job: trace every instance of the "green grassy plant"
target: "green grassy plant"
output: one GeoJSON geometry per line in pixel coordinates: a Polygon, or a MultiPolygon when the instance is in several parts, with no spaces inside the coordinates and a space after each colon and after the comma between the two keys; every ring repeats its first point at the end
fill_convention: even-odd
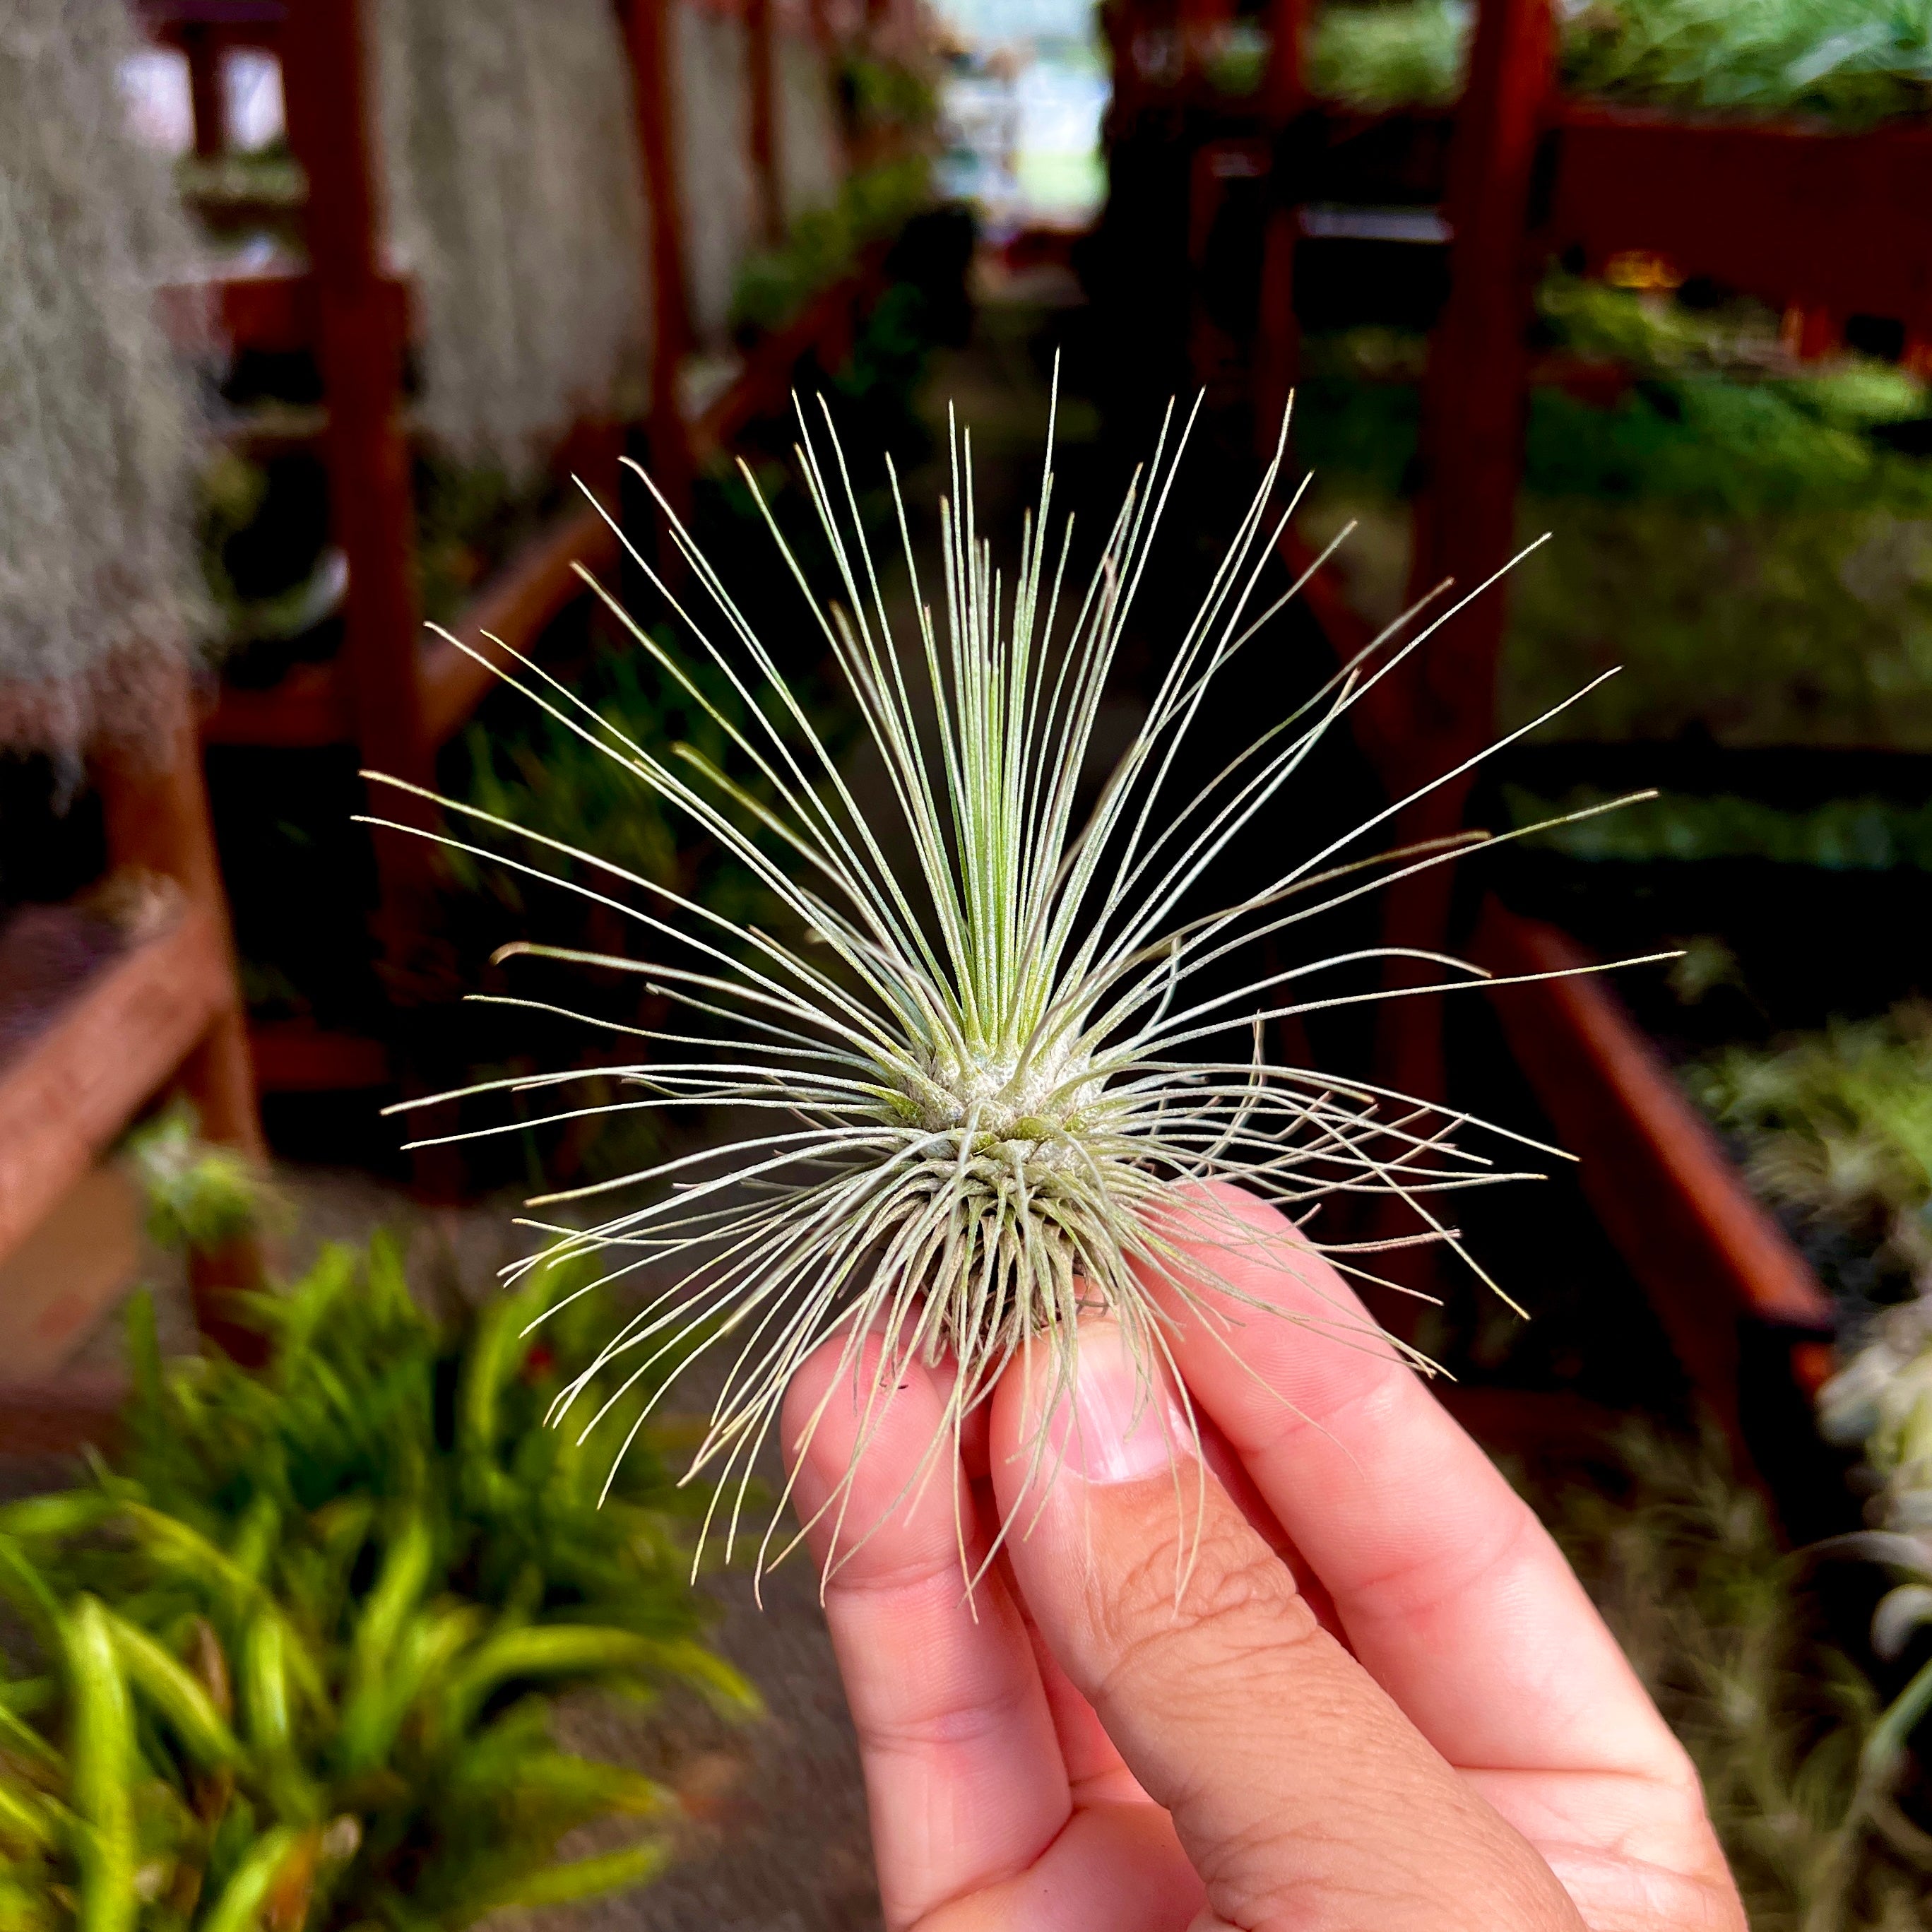
{"type": "Polygon", "coordinates": [[[854,46],[841,56],[841,74],[856,129],[860,134],[890,134],[916,140],[928,134],[938,118],[938,94],[932,76],[916,64],[873,49],[854,46]]]}
{"type": "Polygon", "coordinates": [[[1398,4],[1324,5],[1316,13],[1307,56],[1308,84],[1316,95],[1370,112],[1399,106],[1447,106],[1461,92],[1472,12],[1466,0],[1398,0],[1398,4]]]}
{"type": "Polygon", "coordinates": [[[208,1143],[200,1138],[198,1119],[191,1106],[177,1102],[128,1135],[121,1150],[142,1190],[147,1206],[148,1237],[161,1248],[209,1253],[256,1231],[272,1198],[266,1180],[254,1164],[233,1149],[208,1143]]]}
{"type": "MultiPolygon", "coordinates": [[[[1562,16],[1561,65],[1569,92],[1630,102],[1752,116],[1801,114],[1854,128],[1922,111],[1932,100],[1932,13],[1918,0],[1609,0],[1562,16]]],[[[1390,0],[1390,4],[1330,4],[1317,15],[1309,65],[1316,92],[1367,110],[1448,106],[1460,94],[1474,10],[1454,0],[1390,0]]]]}
{"type": "MultiPolygon", "coordinates": [[[[1835,871],[1932,870],[1932,806],[1906,807],[1876,796],[1838,800],[1805,810],[1785,810],[1733,794],[1707,796],[1668,793],[1603,816],[1568,824],[1538,836],[1533,841],[1582,860],[1634,862],[1750,858],[1835,871]]],[[[1539,824],[1604,800],[1606,795],[1592,788],[1578,788],[1560,801],[1542,798],[1520,787],[1506,787],[1504,796],[1512,821],[1520,826],[1539,824]]]]}
{"type": "Polygon", "coordinates": [[[1907,1003],[1878,1021],[1835,1022],[1823,1032],[1785,1039],[1766,1048],[1736,1046],[1684,1070],[1688,1088],[1714,1120],[1742,1141],[1751,1184],[1770,1201],[1845,1232],[1876,1252],[1888,1271],[1927,1281],[1932,1267],[1932,1009],[1907,1003]]]}
{"type": "Polygon", "coordinates": [[[796,217],[782,246],[754,254],[741,266],[732,306],[733,325],[742,332],[759,333],[778,329],[851,268],[866,245],[890,237],[931,200],[929,171],[923,157],[911,156],[883,163],[847,178],[834,204],[796,217]]]}
{"type": "Polygon", "coordinates": [[[1932,1905],[1932,1890],[1914,1857],[1871,1833],[1862,1808],[1862,1778],[1880,1730],[1876,1699],[1863,1672],[1822,1634],[1808,1582],[1809,1560],[1780,1550],[1759,1494],[1738,1478],[1715,1433],[1685,1442],[1645,1426],[1629,1428],[1616,1441],[1617,1479],[1599,1488],[1600,1477],[1540,1498],[1566,1550],[1643,1681],[1692,1756],[1755,1932],[1906,1932],[1932,1905]]]}
{"type": "Polygon", "coordinates": [[[648,1435],[604,1508],[604,1470],[543,1422],[584,1315],[534,1344],[524,1331],[536,1306],[527,1294],[439,1324],[412,1300],[393,1250],[380,1241],[365,1257],[334,1249],[292,1289],[250,1304],[272,1349],[260,1372],[213,1357],[163,1366],[142,1304],[132,1331],[136,1378],[124,1458],[85,1489],[0,1510],[0,1581],[38,1638],[45,1672],[0,1690],[0,1924],[22,1931],[295,1931],[374,1924],[404,1932],[461,1926],[503,1905],[560,1903],[640,1882],[662,1864],[675,1803],[648,1778],[559,1750],[548,1734],[549,1706],[575,1689],[646,1698],[683,1684],[740,1713],[754,1702],[741,1679],[703,1645],[680,1498],[648,1435]],[[643,1822],[643,1841],[560,1864],[558,1840],[578,1826],[624,1815],[643,1822]]]}

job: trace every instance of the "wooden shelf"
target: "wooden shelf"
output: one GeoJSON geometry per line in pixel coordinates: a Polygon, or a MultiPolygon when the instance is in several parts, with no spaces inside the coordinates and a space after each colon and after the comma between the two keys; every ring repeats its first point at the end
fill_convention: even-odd
{"type": "Polygon", "coordinates": [[[864,252],[859,267],[812,298],[792,321],[759,340],[748,353],[743,370],[728,390],[699,416],[691,428],[692,448],[701,459],[726,448],[754,420],[788,409],[795,370],[807,356],[814,354],[826,365],[843,362],[866,309],[877,296],[882,281],[886,248],[874,243],[864,252]]]}
{"type": "Polygon", "coordinates": [[[130,1393],[127,1382],[112,1376],[76,1374],[22,1385],[0,1387],[0,1455],[22,1456],[75,1454],[88,1448],[110,1454],[118,1446],[122,1432],[121,1417],[130,1393]]]}
{"type": "Polygon", "coordinates": [[[0,1252],[11,1250],[78,1179],[206,1034],[233,997],[224,937],[215,918],[203,907],[190,902],[166,929],[111,959],[88,978],[29,1043],[0,1062],[0,1252]]]}
{"type": "Polygon", "coordinates": [[[250,1028],[249,1040],[257,1084],[262,1092],[325,1092],[372,1089],[389,1085],[392,1075],[386,1049],[381,1041],[368,1036],[327,1030],[304,1020],[261,1024],[250,1028]]]}
{"type": "Polygon", "coordinates": [[[135,10],[144,28],[151,33],[164,34],[188,26],[208,26],[238,29],[278,28],[286,15],[286,0],[135,0],[135,10]]]}
{"type": "Polygon", "coordinates": [[[297,665],[272,687],[257,691],[224,685],[214,706],[202,722],[203,742],[280,749],[311,748],[351,741],[354,735],[350,709],[334,663],[297,665]]]}
{"type": "Polygon", "coordinates": [[[1651,252],[1782,308],[1790,303],[1897,318],[1917,334],[1932,331],[1932,126],[1906,122],[1853,134],[1784,124],[1682,120],[1657,112],[1568,101],[1562,107],[1547,244],[1555,251],[1579,248],[1592,273],[1624,251],[1651,252]]]}
{"type": "MultiPolygon", "coordinates": [[[[519,652],[526,652],[560,612],[584,590],[576,566],[599,573],[614,566],[620,553],[619,540],[602,515],[587,502],[559,518],[536,536],[492,580],[449,629],[473,646],[487,651],[486,636],[497,638],[519,652]]],[[[433,742],[440,746],[460,730],[495,681],[489,670],[440,638],[430,636],[420,652],[426,726],[433,742]]]]}
{"type": "MultiPolygon", "coordinates": [[[[514,556],[449,628],[476,645],[488,632],[522,652],[583,589],[573,567],[579,561],[593,571],[608,568],[617,557],[617,540],[596,511],[586,504],[554,520],[514,556]]],[[[297,666],[274,686],[260,692],[225,686],[202,729],[205,743],[284,749],[314,748],[355,740],[354,715],[337,662],[297,666]]],[[[427,730],[438,746],[458,731],[491,686],[489,670],[440,638],[427,635],[416,646],[427,730]]]]}
{"type": "MultiPolygon", "coordinates": [[[[602,573],[619,561],[620,543],[602,514],[586,502],[562,513],[528,541],[490,579],[449,629],[478,649],[488,634],[524,652],[583,589],[575,566],[602,573]]],[[[825,362],[841,360],[879,283],[884,250],[874,248],[858,270],[816,296],[795,320],[755,344],[732,386],[690,425],[692,448],[703,457],[724,450],[752,422],[784,406],[798,363],[814,352],[825,362]]],[[[353,741],[354,716],[336,663],[297,666],[274,686],[259,691],[224,686],[202,728],[205,742],[292,750],[353,741]]],[[[428,635],[417,648],[426,734],[439,746],[460,730],[492,685],[491,672],[442,639],[428,635]]],[[[593,474],[604,468],[610,436],[586,430],[578,438],[593,474]]]]}
{"type": "MultiPolygon", "coordinates": [[[[219,342],[232,351],[290,355],[318,350],[321,329],[321,297],[315,278],[307,270],[280,268],[265,272],[212,274],[196,280],[164,285],[157,293],[164,327],[176,346],[192,350],[204,343],[211,328],[219,342]]],[[[400,340],[409,340],[413,309],[406,284],[400,278],[387,278],[378,283],[379,300],[386,305],[386,323],[398,329],[400,340]]]]}
{"type": "MultiPolygon", "coordinates": [[[[1606,1232],[1644,1288],[1693,1382],[1724,1420],[1734,1425],[1737,1413],[1739,1322],[1749,1320],[1806,1337],[1828,1330],[1834,1316],[1831,1300],[1776,1221],[1754,1197],[1655,1050],[1601,976],[1591,975],[1498,988],[1490,996],[1512,1051],[1564,1146],[1581,1160],[1580,1183],[1606,1232]]],[[[1592,963],[1576,943],[1554,928],[1514,916],[1492,898],[1486,902],[1471,950],[1474,960],[1499,976],[1562,971],[1592,963]]],[[[1337,656],[1346,661],[1367,646],[1371,633],[1328,569],[1310,577],[1302,594],[1337,656]]],[[[1412,728],[1396,680],[1388,680],[1354,715],[1358,734],[1373,760],[1388,759],[1408,742],[1412,728]]],[[[1312,566],[1314,556],[1292,532],[1282,541],[1285,562],[1298,578],[1312,566]]],[[[1793,1372],[1800,1382],[1818,1380],[1814,1348],[1796,1338],[1793,1372]]]]}

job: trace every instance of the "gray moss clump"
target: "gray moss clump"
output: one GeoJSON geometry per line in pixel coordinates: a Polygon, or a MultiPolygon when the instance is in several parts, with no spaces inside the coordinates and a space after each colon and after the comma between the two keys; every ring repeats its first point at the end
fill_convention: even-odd
{"type": "Polygon", "coordinates": [[[493,466],[519,487],[538,474],[551,449],[575,420],[621,415],[641,402],[649,346],[646,206],[628,62],[614,8],[597,0],[381,0],[376,50],[392,244],[421,302],[424,380],[422,419],[437,446],[458,461],[493,466]]]}
{"type": "Polygon", "coordinates": [[[138,740],[164,727],[200,620],[192,539],[197,440],[191,379],[171,351],[158,317],[157,286],[183,271],[190,247],[164,158],[140,148],[128,132],[118,82],[121,62],[136,46],[125,0],[10,0],[0,10],[0,745],[74,753],[98,734],[138,740]]]}

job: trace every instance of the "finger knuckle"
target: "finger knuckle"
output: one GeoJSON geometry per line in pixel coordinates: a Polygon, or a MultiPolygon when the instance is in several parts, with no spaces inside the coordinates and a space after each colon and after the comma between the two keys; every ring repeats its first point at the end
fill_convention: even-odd
{"type": "Polygon", "coordinates": [[[1244,1527],[1240,1534],[1223,1528],[1204,1529],[1197,1544],[1181,1538],[1141,1554],[1105,1595],[1099,1611],[1103,1652],[1114,1660],[1114,1674],[1138,1678],[1184,1667],[1195,1690],[1205,1695],[1217,1678],[1239,1683],[1264,1654],[1274,1655],[1317,1630],[1317,1623],[1286,1566],[1244,1527]]]}

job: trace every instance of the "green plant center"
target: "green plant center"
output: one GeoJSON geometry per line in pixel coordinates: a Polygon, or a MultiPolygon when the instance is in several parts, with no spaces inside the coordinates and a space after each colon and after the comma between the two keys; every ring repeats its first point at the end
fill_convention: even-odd
{"type": "Polygon", "coordinates": [[[970,1135],[974,1154],[990,1153],[1002,1144],[1022,1144],[1030,1153],[1067,1137],[1092,1083],[1082,1078],[1085,1064],[1064,1052],[1028,1056],[971,1056],[962,1060],[949,1054],[933,1060],[915,1105],[918,1124],[929,1132],[970,1135]]]}

